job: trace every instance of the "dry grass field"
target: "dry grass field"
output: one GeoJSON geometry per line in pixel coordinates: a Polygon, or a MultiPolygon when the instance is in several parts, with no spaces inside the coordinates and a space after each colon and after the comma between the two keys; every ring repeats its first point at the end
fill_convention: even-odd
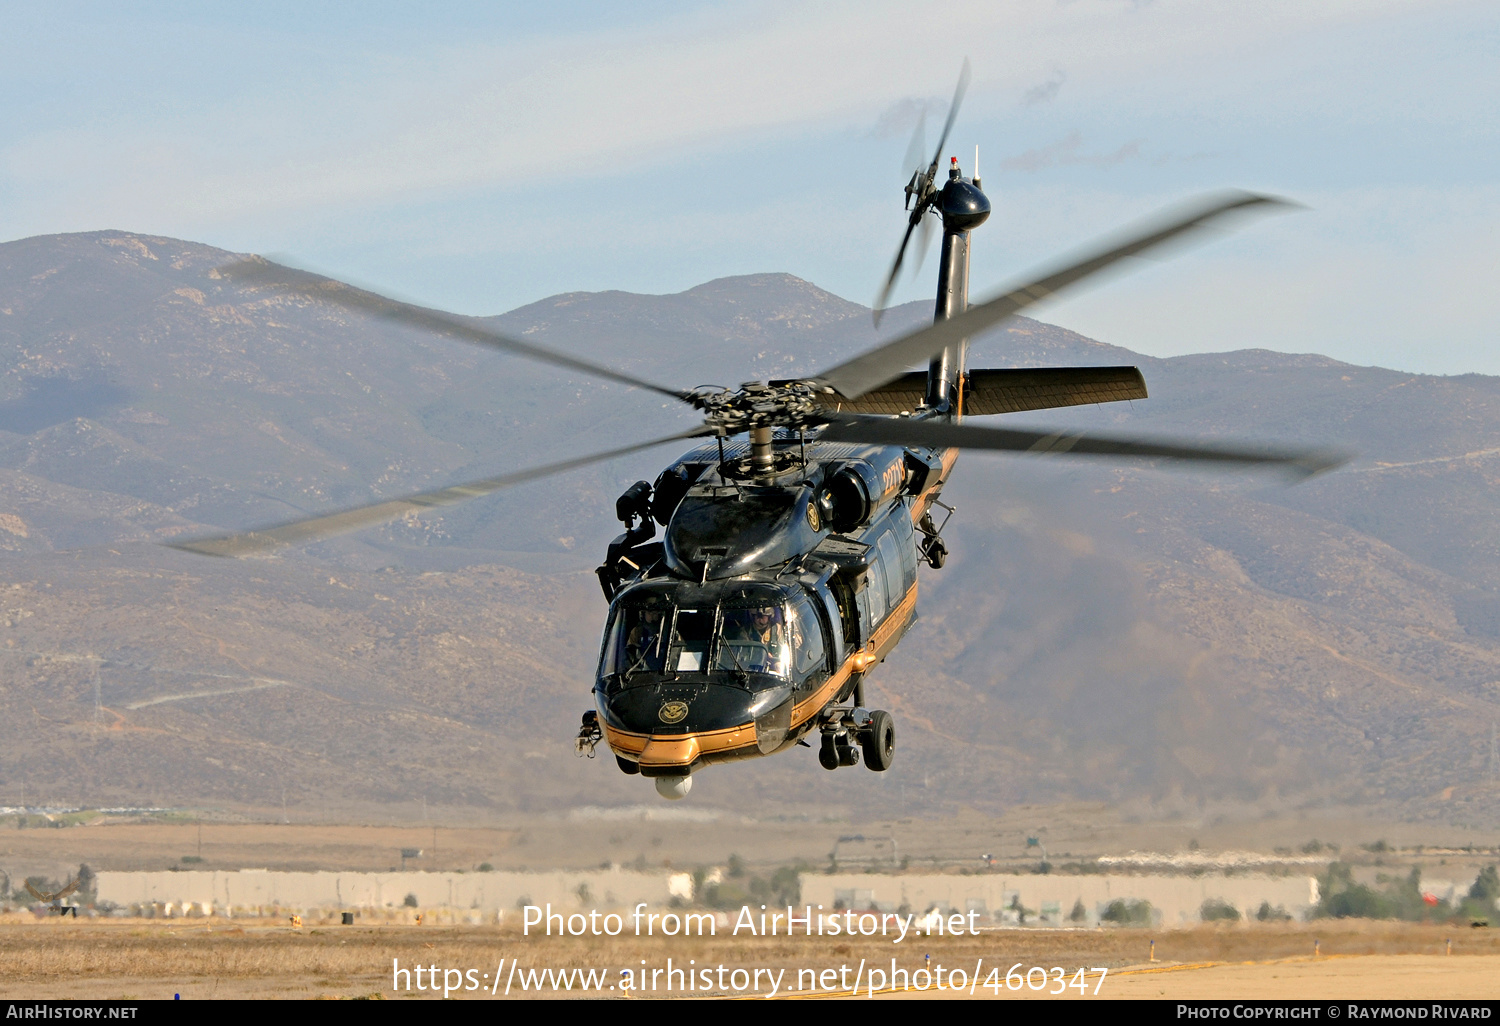
{"type": "MultiPolygon", "coordinates": [[[[974,998],[996,997],[983,984],[992,969],[1063,967],[1070,983],[1077,968],[1110,967],[1099,996],[1169,998],[1480,998],[1500,994],[1500,931],[1364,922],[1333,922],[1279,927],[1243,926],[1154,933],[1135,930],[996,930],[972,937],[890,940],[833,938],[571,938],[521,937],[514,928],[307,924],[299,931],[284,923],[209,920],[185,922],[41,920],[14,914],[0,925],[0,998],[149,999],[374,997],[407,999],[440,997],[445,970],[460,970],[452,997],[504,999],[490,992],[497,966],[511,984],[510,999],[554,995],[553,987],[523,992],[520,981],[532,970],[608,969],[603,988],[558,990],[557,996],[618,997],[621,969],[707,968],[713,979],[668,991],[661,973],[636,998],[750,994],[752,978],[763,997],[781,969],[781,997],[846,995],[858,966],[920,970],[930,954],[931,970],[982,972],[974,998]],[[404,967],[437,966],[439,989],[392,990],[394,960],[404,967]],[[830,971],[813,995],[807,971],[830,971]],[[1320,942],[1321,956],[1312,957],[1314,938],[1320,942]],[[1153,938],[1157,963],[1147,962],[1153,938]],[[718,965],[728,974],[719,985],[718,965]]],[[[1000,989],[1000,996],[1081,1000],[1076,988],[1053,998],[1054,975],[1042,991],[1000,989]]],[[[969,996],[932,988],[924,996],[969,996]]],[[[1089,974],[1087,992],[1093,996],[1095,974],[1089,974]]]]}
{"type": "Polygon", "coordinates": [[[917,870],[979,868],[982,853],[995,853],[997,871],[1031,870],[1038,857],[1025,838],[1040,835],[1054,864],[1135,850],[1169,852],[1189,849],[1299,852],[1312,838],[1342,846],[1342,855],[1325,849],[1325,858],[1372,859],[1360,846],[1378,839],[1401,851],[1402,864],[1422,864],[1424,876],[1458,879],[1496,861],[1500,830],[1397,822],[1346,810],[1268,817],[1246,808],[1208,809],[1177,819],[1133,817],[1118,808],[1094,803],[1017,807],[997,817],[973,812],[927,819],[829,818],[754,818],[705,809],[672,807],[659,803],[619,810],[611,817],[574,814],[510,816],[488,823],[456,815],[432,822],[390,823],[373,810],[365,824],[349,809],[332,822],[279,822],[264,810],[230,820],[225,812],[198,822],[185,812],[161,819],[105,817],[65,829],[17,828],[15,817],[0,817],[0,869],[18,880],[35,872],[62,880],[84,862],[96,870],[162,870],[181,865],[183,855],[203,858],[194,868],[225,870],[249,868],[383,872],[399,865],[401,848],[423,848],[424,856],[409,868],[430,871],[472,870],[486,861],[503,870],[586,869],[609,863],[686,867],[723,864],[736,853],[752,868],[800,863],[822,870],[839,838],[856,832],[870,843],[840,846],[839,863],[849,869],[888,865],[893,845],[917,870]]]}

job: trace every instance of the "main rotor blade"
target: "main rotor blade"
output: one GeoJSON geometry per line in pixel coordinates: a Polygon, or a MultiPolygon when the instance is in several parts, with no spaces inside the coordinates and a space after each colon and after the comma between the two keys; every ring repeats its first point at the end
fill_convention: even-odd
{"type": "Polygon", "coordinates": [[[1290,205],[1283,200],[1244,192],[1230,192],[1206,197],[1185,210],[1150,223],[1104,248],[957,315],[889,342],[830,369],[813,379],[852,399],[895,378],[911,366],[927,363],[933,356],[1073,284],[1090,277],[1121,260],[1140,254],[1234,211],[1290,205]]]}
{"type": "Polygon", "coordinates": [[[1301,479],[1336,468],[1349,460],[1348,454],[1329,450],[1309,450],[1268,447],[1253,448],[1100,435],[1056,433],[983,427],[947,422],[843,415],[831,417],[819,440],[864,442],[887,445],[949,447],[1057,455],[1067,454],[1092,456],[1158,458],[1269,466],[1284,470],[1301,479]]]}
{"type": "Polygon", "coordinates": [[[285,545],[319,541],[438,507],[452,505],[522,483],[671,442],[709,434],[704,428],[696,429],[608,451],[360,507],[335,513],[306,518],[255,531],[169,543],[169,547],[205,555],[238,557],[263,554],[285,545]]]}
{"type": "Polygon", "coordinates": [[[691,393],[665,387],[612,369],[515,339],[454,315],[397,301],[314,273],[273,263],[257,256],[218,268],[219,273],[234,282],[265,287],[341,305],[349,309],[439,334],[454,336],[466,341],[636,387],[647,389],[692,404],[691,393]]]}

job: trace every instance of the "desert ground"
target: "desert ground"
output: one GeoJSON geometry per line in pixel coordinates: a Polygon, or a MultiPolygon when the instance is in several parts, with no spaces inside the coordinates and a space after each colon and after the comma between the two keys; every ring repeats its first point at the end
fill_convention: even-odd
{"type": "MultiPolygon", "coordinates": [[[[992,930],[975,937],[934,938],[897,945],[877,939],[782,938],[525,938],[513,927],[426,927],[401,924],[340,926],[332,917],[295,929],[285,922],[37,920],[26,912],[0,923],[0,999],[342,998],[425,999],[442,996],[445,977],[454,987],[448,997],[495,999],[534,997],[645,997],[768,996],[773,973],[784,970],[777,997],[851,997],[856,971],[879,967],[888,975],[873,982],[878,997],[1029,998],[1069,1001],[1109,998],[1251,999],[1491,998],[1500,991],[1500,931],[1389,923],[1326,922],[1288,926],[1241,926],[1152,933],[1141,930],[992,930]],[[632,995],[617,987],[622,969],[665,970],[670,958],[674,967],[709,967],[709,977],[668,991],[662,974],[632,995]],[[595,985],[525,987],[529,971],[606,970],[595,985]],[[393,989],[393,969],[436,966],[439,986],[393,989]],[[893,957],[896,969],[943,971],[944,990],[918,976],[909,991],[890,987],[893,957]],[[973,988],[951,986],[955,968],[973,988]],[[490,992],[498,968],[506,981],[490,992]],[[1005,974],[1018,965],[1009,988],[1005,974]]],[[[873,980],[865,973],[857,996],[866,997],[873,980]]]]}
{"type": "MultiPolygon", "coordinates": [[[[556,973],[567,974],[559,995],[601,997],[767,996],[776,977],[776,996],[833,998],[874,989],[880,997],[1089,998],[1485,998],[1500,994],[1500,930],[1456,925],[1336,920],[1283,924],[1251,922],[1186,929],[984,929],[979,936],[915,939],[727,936],[676,938],[522,936],[514,918],[492,925],[412,925],[413,909],[392,910],[341,924],[336,912],[307,916],[299,929],[287,919],[40,918],[30,910],[0,914],[0,998],[432,998],[488,998],[553,996],[556,973]],[[891,988],[893,970],[926,969],[926,990],[891,988]],[[669,968],[714,971],[666,989],[669,968]],[[652,974],[629,995],[620,989],[624,969],[652,974]],[[420,967],[425,971],[398,990],[393,969],[420,967]],[[951,987],[955,968],[973,989],[951,987]],[[548,971],[539,989],[527,976],[548,971]],[[603,974],[580,982],[577,969],[603,974]]],[[[686,869],[722,865],[735,854],[754,872],[794,864],[817,874],[837,844],[840,868],[893,871],[890,840],[914,872],[982,873],[981,854],[994,855],[996,872],[1016,872],[1039,857],[1026,838],[1039,835],[1059,873],[1072,862],[1131,851],[1278,851],[1300,857],[1315,837],[1323,846],[1317,858],[1353,860],[1375,871],[1464,879],[1497,859],[1493,829],[1379,821],[1326,809],[1308,818],[1206,809],[1168,818],[1138,818],[1116,807],[1081,805],[1017,807],[1001,817],[969,814],[940,819],[750,819],[719,814],[690,816],[648,809],[439,822],[280,822],[245,814],[103,817],[74,826],[46,828],[34,817],[0,820],[0,867],[16,882],[35,872],[61,880],[85,862],[97,871],[184,868],[384,871],[399,863],[399,848],[423,848],[416,870],[588,868],[610,863],[686,869]]],[[[1321,863],[1286,867],[1295,875],[1321,872],[1321,863]]]]}

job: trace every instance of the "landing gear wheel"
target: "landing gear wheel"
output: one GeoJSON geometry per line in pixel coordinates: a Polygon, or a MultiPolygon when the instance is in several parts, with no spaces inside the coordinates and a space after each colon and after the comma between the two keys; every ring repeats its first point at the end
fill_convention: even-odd
{"type": "Polygon", "coordinates": [[[931,548],[929,554],[929,564],[934,569],[940,569],[944,566],[948,552],[945,545],[941,541],[937,541],[931,548]]]}
{"type": "Polygon", "coordinates": [[[640,773],[639,764],[616,754],[616,761],[619,768],[622,772],[628,775],[637,775],[640,773]]]}
{"type": "Polygon", "coordinates": [[[895,739],[893,719],[887,711],[876,710],[871,713],[870,722],[862,739],[864,763],[868,769],[876,771],[885,771],[892,765],[895,746],[895,739]]]}
{"type": "Polygon", "coordinates": [[[836,770],[840,765],[839,753],[832,734],[824,734],[818,757],[820,765],[827,770],[836,770]]]}
{"type": "Polygon", "coordinates": [[[944,543],[938,537],[933,537],[926,540],[922,545],[922,554],[925,561],[934,569],[940,569],[944,566],[948,552],[944,543]]]}

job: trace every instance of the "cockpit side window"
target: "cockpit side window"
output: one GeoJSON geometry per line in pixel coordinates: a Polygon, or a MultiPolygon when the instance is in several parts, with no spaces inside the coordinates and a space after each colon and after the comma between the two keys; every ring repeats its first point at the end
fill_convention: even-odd
{"type": "Polygon", "coordinates": [[[635,672],[662,672],[666,661],[666,634],[672,610],[666,602],[652,597],[636,602],[623,604],[618,610],[605,646],[602,670],[603,675],[617,674],[628,675],[635,672]]]}

